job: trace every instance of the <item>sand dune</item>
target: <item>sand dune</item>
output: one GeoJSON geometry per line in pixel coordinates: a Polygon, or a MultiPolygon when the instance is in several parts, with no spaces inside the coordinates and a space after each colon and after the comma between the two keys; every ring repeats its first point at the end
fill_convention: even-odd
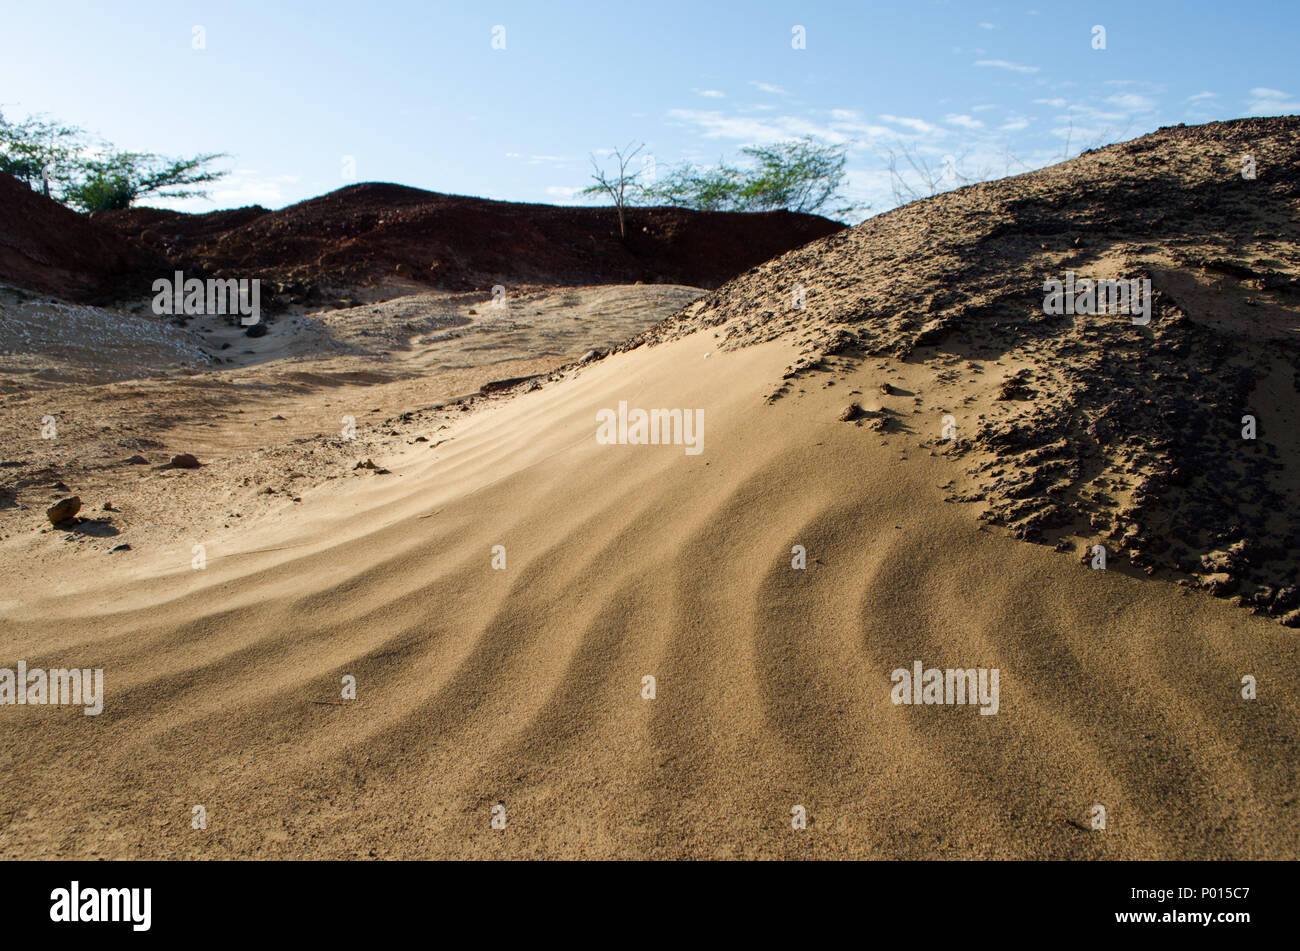
{"type": "Polygon", "coordinates": [[[104,667],[106,707],[98,718],[57,707],[13,708],[3,737],[5,818],[0,847],[9,856],[432,856],[1295,857],[1296,644],[1292,631],[1170,584],[1085,569],[1049,550],[983,532],[971,508],[944,503],[944,484],[960,472],[957,458],[835,419],[848,388],[873,389],[881,374],[871,363],[845,369],[845,383],[765,406],[764,387],[794,356],[784,341],[721,354],[708,332],[618,355],[457,423],[454,440],[433,453],[421,446],[384,460],[392,480],[327,484],[299,509],[210,540],[206,570],[190,569],[188,543],[125,567],[65,580],[61,597],[9,590],[4,637],[30,665],[104,667]],[[889,671],[912,665],[1000,668],[1001,710],[893,705],[889,671]],[[692,457],[679,446],[598,445],[595,413],[618,403],[705,409],[704,452],[692,457]],[[1089,808],[1107,806],[1107,832],[1084,831],[1089,808]],[[1243,673],[1261,682],[1259,701],[1237,699],[1243,673]],[[340,701],[340,678],[357,677],[357,700],[340,701]],[[810,827],[791,830],[792,806],[806,806],[810,827]],[[208,829],[189,828],[194,804],[207,808],[208,829]],[[791,569],[792,546],[807,546],[807,570],[791,569]],[[506,829],[491,829],[491,806],[506,806],[506,829]],[[657,698],[641,699],[644,675],[656,677],[657,698]],[[492,568],[492,546],[506,546],[506,569],[492,568]]]}

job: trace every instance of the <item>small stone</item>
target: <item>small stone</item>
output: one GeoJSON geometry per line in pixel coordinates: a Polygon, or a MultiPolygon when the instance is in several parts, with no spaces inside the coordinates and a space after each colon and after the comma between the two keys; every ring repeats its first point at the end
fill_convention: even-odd
{"type": "Polygon", "coordinates": [[[856,403],[852,403],[843,408],[837,417],[837,421],[852,421],[858,418],[862,412],[861,407],[856,403]]]}
{"type": "Polygon", "coordinates": [[[147,459],[139,454],[135,454],[123,461],[125,464],[140,465],[147,464],[147,459]]]}
{"type": "Polygon", "coordinates": [[[200,463],[194,455],[187,453],[181,453],[172,456],[169,465],[174,468],[194,469],[199,467],[200,463]]]}
{"type": "Polygon", "coordinates": [[[125,551],[130,551],[132,546],[128,543],[124,543],[118,545],[111,549],[110,548],[110,553],[120,552],[125,551]]]}

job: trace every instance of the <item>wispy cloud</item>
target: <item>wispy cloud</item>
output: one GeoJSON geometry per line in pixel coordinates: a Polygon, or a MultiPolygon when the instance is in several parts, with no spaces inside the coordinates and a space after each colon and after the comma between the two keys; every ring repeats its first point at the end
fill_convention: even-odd
{"type": "Polygon", "coordinates": [[[774,94],[786,95],[788,91],[778,85],[770,83],[758,81],[750,81],[749,85],[754,87],[763,92],[774,94]]]}
{"type": "Polygon", "coordinates": [[[1038,73],[1039,67],[1018,64],[1010,61],[999,59],[993,60],[982,60],[976,61],[973,65],[977,67],[996,68],[1023,73],[1038,73]]]}
{"type": "Polygon", "coordinates": [[[713,89],[698,90],[698,89],[693,91],[702,97],[711,98],[726,98],[725,93],[719,90],[713,89]]]}
{"type": "Polygon", "coordinates": [[[976,130],[984,128],[984,123],[966,114],[949,114],[944,117],[943,121],[948,124],[958,126],[970,130],[976,130]]]}
{"type": "Polygon", "coordinates": [[[1148,97],[1133,93],[1111,95],[1104,101],[1126,112],[1137,113],[1153,111],[1156,105],[1155,101],[1148,97]]]}
{"type": "Polygon", "coordinates": [[[1256,87],[1249,90],[1248,109],[1248,114],[1254,116],[1284,114],[1300,112],[1300,100],[1286,92],[1265,87],[1256,87]]]}
{"type": "Polygon", "coordinates": [[[879,117],[884,121],[893,124],[902,126],[918,134],[927,135],[944,134],[944,130],[940,127],[927,122],[919,118],[909,117],[900,117],[888,114],[883,114],[879,117]]]}
{"type": "Polygon", "coordinates": [[[669,109],[665,116],[672,123],[693,126],[702,137],[729,139],[744,143],[769,143],[802,136],[815,136],[831,142],[841,142],[850,137],[831,125],[816,122],[802,116],[783,115],[761,116],[731,115],[719,110],[676,109],[669,109]]]}

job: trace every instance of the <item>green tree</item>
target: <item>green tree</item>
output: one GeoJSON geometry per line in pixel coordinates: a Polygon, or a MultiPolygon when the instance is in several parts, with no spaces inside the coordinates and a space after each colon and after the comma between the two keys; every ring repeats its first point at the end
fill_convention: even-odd
{"type": "Polygon", "coordinates": [[[741,172],[720,162],[716,169],[685,165],[673,169],[657,184],[646,189],[645,196],[648,201],[672,206],[704,211],[721,211],[738,210],[743,207],[741,195],[745,180],[741,172]]]}
{"type": "MultiPolygon", "coordinates": [[[[747,210],[785,210],[804,213],[816,213],[824,209],[833,200],[844,201],[840,193],[845,178],[846,146],[821,145],[809,136],[764,147],[749,147],[742,150],[758,166],[746,176],[741,192],[741,202],[747,210]]],[[[831,213],[844,213],[849,208],[838,208],[831,213]]]]}
{"type": "Polygon", "coordinates": [[[206,190],[189,187],[217,181],[228,173],[208,168],[211,163],[226,156],[218,153],[201,155],[186,159],[171,159],[151,153],[113,151],[100,158],[83,160],[80,164],[77,177],[64,188],[63,197],[66,202],[87,211],[129,208],[136,201],[147,196],[175,198],[207,197],[206,190]]]}
{"type": "Polygon", "coordinates": [[[0,171],[14,176],[33,188],[51,197],[51,186],[61,189],[71,180],[76,170],[76,159],[81,146],[81,130],[49,121],[40,117],[28,117],[24,122],[9,122],[0,114],[0,171]]]}
{"type": "Polygon", "coordinates": [[[742,150],[750,164],[743,168],[733,167],[721,161],[713,168],[685,165],[677,167],[658,184],[645,190],[645,199],[673,206],[710,211],[754,211],[785,210],[806,213],[826,212],[836,216],[847,216],[856,209],[843,196],[847,146],[823,144],[809,136],[768,146],[751,146],[742,150]]]}

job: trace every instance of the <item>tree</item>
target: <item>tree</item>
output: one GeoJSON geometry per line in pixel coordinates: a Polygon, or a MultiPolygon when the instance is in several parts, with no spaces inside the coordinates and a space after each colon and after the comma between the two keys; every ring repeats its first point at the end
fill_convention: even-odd
{"type": "Polygon", "coordinates": [[[207,153],[190,158],[170,159],[152,153],[116,151],[109,145],[88,146],[82,129],[31,116],[21,122],[9,122],[0,114],[0,172],[9,173],[45,195],[87,211],[126,208],[140,198],[151,195],[175,198],[206,197],[205,191],[188,187],[220,180],[227,172],[211,170],[210,164],[225,155],[207,153]]]}
{"type": "Polygon", "coordinates": [[[620,236],[621,240],[626,240],[625,208],[630,203],[635,201],[639,193],[645,189],[636,180],[642,172],[638,171],[629,174],[628,167],[632,160],[644,147],[644,142],[634,148],[632,142],[622,149],[612,149],[617,166],[617,173],[607,174],[597,161],[594,155],[590,155],[594,170],[592,177],[595,183],[582,190],[583,195],[608,195],[617,209],[620,236]]]}
{"type": "MultiPolygon", "coordinates": [[[[821,145],[809,136],[764,147],[748,147],[741,151],[757,163],[757,168],[748,175],[741,191],[741,199],[747,210],[785,210],[804,213],[815,213],[822,209],[833,199],[843,200],[839,193],[845,178],[846,146],[821,145]]],[[[833,213],[848,212],[848,208],[836,209],[833,213]]]]}
{"type": "MultiPolygon", "coordinates": [[[[944,156],[937,166],[905,144],[899,143],[896,150],[891,148],[886,153],[886,164],[895,201],[899,205],[936,195],[945,191],[988,180],[991,174],[989,169],[970,170],[966,168],[967,153],[957,156],[944,156]]],[[[1014,158],[1008,153],[1008,163],[1014,158]]]]}
{"type": "Polygon", "coordinates": [[[14,176],[35,190],[40,190],[47,196],[51,196],[51,185],[64,186],[75,172],[75,159],[80,148],[81,130],[36,117],[29,117],[21,123],[8,122],[0,114],[0,171],[14,176]]]}
{"type": "Polygon", "coordinates": [[[751,162],[747,168],[735,168],[720,160],[715,168],[703,168],[687,164],[674,169],[657,185],[645,190],[648,199],[673,206],[712,211],[758,211],[785,210],[813,214],[825,210],[835,216],[848,216],[856,208],[840,193],[844,183],[847,146],[823,144],[809,136],[765,146],[750,146],[741,151],[751,162]],[[836,202],[840,207],[826,208],[836,202]]]}
{"type": "Polygon", "coordinates": [[[129,208],[136,200],[151,195],[173,198],[207,197],[207,191],[187,187],[217,181],[228,173],[207,168],[211,163],[226,156],[218,153],[201,155],[186,159],[170,159],[151,153],[123,152],[114,151],[101,158],[84,160],[80,165],[78,178],[65,187],[63,197],[66,202],[87,211],[129,208]]]}
{"type": "Polygon", "coordinates": [[[744,184],[742,172],[721,162],[716,168],[702,168],[689,165],[684,165],[672,170],[659,183],[646,189],[646,199],[671,206],[704,211],[716,211],[737,210],[741,205],[741,191],[744,184]]]}

